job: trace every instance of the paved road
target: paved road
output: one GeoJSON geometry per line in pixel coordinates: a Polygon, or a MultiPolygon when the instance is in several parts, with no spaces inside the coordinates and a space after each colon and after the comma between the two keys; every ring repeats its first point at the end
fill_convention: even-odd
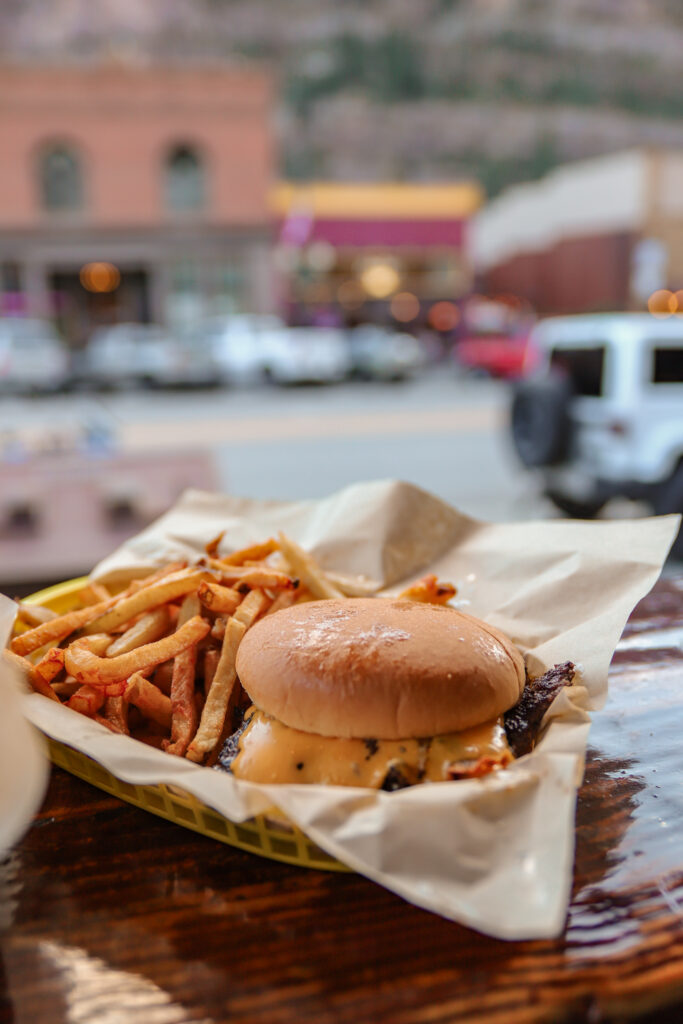
{"type": "Polygon", "coordinates": [[[499,520],[527,518],[550,514],[546,501],[538,497],[535,482],[519,470],[504,433],[507,397],[504,385],[460,380],[449,370],[432,372],[418,380],[400,385],[350,384],[326,388],[236,390],[70,395],[47,399],[3,400],[2,425],[14,424],[29,437],[59,425],[64,432],[78,431],[84,423],[107,423],[125,449],[209,447],[216,461],[221,487],[234,493],[256,497],[289,499],[320,497],[354,481],[393,477],[411,481],[475,516],[499,520]]]}

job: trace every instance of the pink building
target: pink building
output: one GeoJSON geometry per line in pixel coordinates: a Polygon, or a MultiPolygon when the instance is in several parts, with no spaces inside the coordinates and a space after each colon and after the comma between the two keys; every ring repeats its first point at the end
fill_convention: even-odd
{"type": "Polygon", "coordinates": [[[0,67],[0,135],[3,153],[0,163],[0,311],[56,316],[70,342],[80,344],[97,324],[137,319],[176,323],[237,308],[263,310],[271,305],[267,255],[270,243],[268,196],[275,164],[270,119],[271,92],[269,79],[261,70],[247,67],[132,66],[118,63],[100,66],[36,67],[24,65],[0,67]],[[93,262],[114,265],[109,277],[82,271],[93,262]]]}

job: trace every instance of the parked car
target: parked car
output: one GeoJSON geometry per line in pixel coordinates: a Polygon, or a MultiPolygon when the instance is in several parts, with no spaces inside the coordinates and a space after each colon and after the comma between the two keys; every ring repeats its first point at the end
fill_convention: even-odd
{"type": "Polygon", "coordinates": [[[139,384],[158,386],[191,385],[207,385],[215,382],[217,374],[216,366],[211,347],[199,339],[181,339],[175,337],[157,324],[123,323],[96,330],[89,341],[80,364],[80,375],[91,384],[116,387],[139,384]]]}
{"type": "Polygon", "coordinates": [[[496,378],[513,380],[521,378],[533,371],[537,358],[537,353],[529,330],[518,333],[471,334],[461,339],[454,348],[454,358],[459,366],[469,371],[496,378]]]}
{"type": "Polygon", "coordinates": [[[364,324],[356,327],[349,332],[348,337],[353,375],[363,379],[390,381],[402,381],[418,372],[425,365],[425,355],[421,345],[413,336],[405,332],[392,331],[378,325],[364,324]]]}
{"type": "Polygon", "coordinates": [[[219,379],[223,383],[234,385],[251,385],[263,381],[268,371],[268,358],[273,336],[286,329],[282,320],[275,315],[237,314],[232,316],[214,318],[201,325],[195,335],[205,338],[212,351],[219,379]]]}
{"type": "Polygon", "coordinates": [[[0,390],[10,392],[55,392],[64,388],[69,382],[69,356],[54,327],[48,321],[32,318],[8,317],[0,320],[0,390]]]}
{"type": "Polygon", "coordinates": [[[351,373],[351,358],[343,331],[339,328],[317,327],[296,327],[277,330],[268,338],[267,373],[270,379],[281,385],[303,383],[333,383],[343,381],[351,373]]]}
{"type": "MultiPolygon", "coordinates": [[[[575,517],[594,517],[611,497],[620,496],[649,502],[657,514],[683,512],[683,317],[660,319],[645,313],[553,318],[540,323],[533,331],[532,341],[538,348],[540,361],[536,375],[517,386],[512,405],[511,426],[513,442],[524,465],[540,472],[545,492],[558,508],[575,517]]],[[[683,556],[683,536],[679,535],[676,552],[683,556]]]]}

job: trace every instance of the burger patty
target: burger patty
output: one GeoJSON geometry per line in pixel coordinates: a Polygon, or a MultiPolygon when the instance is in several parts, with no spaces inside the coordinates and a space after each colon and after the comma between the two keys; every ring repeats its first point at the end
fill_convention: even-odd
{"type": "MultiPolygon", "coordinates": [[[[572,683],[575,672],[573,664],[569,662],[549,670],[543,676],[527,681],[523,695],[518,703],[505,714],[499,733],[512,754],[516,758],[528,753],[535,744],[544,714],[561,688],[572,683]]],[[[410,741],[411,745],[417,743],[420,751],[419,760],[394,756],[387,762],[384,776],[376,776],[373,784],[386,791],[393,791],[417,784],[425,779],[425,769],[432,745],[443,743],[444,737],[419,741],[410,741]]],[[[480,777],[504,766],[510,759],[510,753],[485,747],[474,760],[446,760],[440,774],[431,778],[454,779],[480,777]]],[[[235,730],[226,740],[217,760],[216,768],[231,772],[234,760],[241,752],[240,740],[250,723],[256,709],[252,708],[235,730]]],[[[371,738],[356,742],[365,747],[364,761],[374,760],[383,742],[371,738]]],[[[302,761],[296,768],[305,767],[302,761]]]]}
{"type": "Polygon", "coordinates": [[[528,678],[521,698],[518,703],[504,714],[504,725],[508,743],[515,757],[518,758],[530,752],[535,744],[543,717],[555,697],[563,687],[572,685],[575,674],[575,666],[570,662],[555,666],[543,675],[532,680],[528,678]]]}

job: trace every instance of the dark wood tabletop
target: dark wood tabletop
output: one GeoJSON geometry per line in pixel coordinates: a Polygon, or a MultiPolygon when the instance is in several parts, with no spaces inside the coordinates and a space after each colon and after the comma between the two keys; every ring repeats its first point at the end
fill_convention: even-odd
{"type": "Polygon", "coordinates": [[[509,943],[488,938],[414,907],[360,876],[291,867],[237,850],[131,807],[56,768],[42,809],[27,835],[0,867],[0,1023],[9,1024],[169,1024],[234,1021],[282,1024],[291,1022],[425,1024],[458,1021],[510,1024],[544,1021],[683,1021],[683,574],[662,581],[634,612],[613,662],[608,706],[594,716],[585,781],[578,800],[574,886],[564,934],[558,940],[509,943]]]}

